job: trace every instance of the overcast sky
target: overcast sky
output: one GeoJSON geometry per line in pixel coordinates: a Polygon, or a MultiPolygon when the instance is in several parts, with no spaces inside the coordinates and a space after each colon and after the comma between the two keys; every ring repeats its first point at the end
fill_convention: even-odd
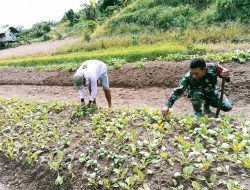
{"type": "Polygon", "coordinates": [[[49,21],[47,20],[59,21],[63,17],[64,13],[70,9],[76,11],[80,9],[82,4],[89,0],[0,0],[0,27],[7,24],[15,27],[19,26],[23,26],[26,28],[30,28],[34,24],[41,21],[49,21]]]}

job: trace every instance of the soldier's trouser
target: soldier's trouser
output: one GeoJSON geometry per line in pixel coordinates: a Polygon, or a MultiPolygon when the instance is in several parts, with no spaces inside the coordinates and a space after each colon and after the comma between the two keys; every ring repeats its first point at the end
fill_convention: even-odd
{"type": "MultiPolygon", "coordinates": [[[[202,91],[203,90],[195,90],[191,92],[190,92],[189,96],[191,97],[191,101],[195,112],[202,112],[201,108],[202,106],[202,101],[205,100],[204,107],[207,108],[210,106],[217,108],[219,108],[218,107],[220,103],[220,92],[216,91],[210,96],[206,96],[202,91]]],[[[221,106],[221,110],[226,112],[231,110],[233,106],[232,105],[231,101],[228,99],[226,95],[223,96],[223,101],[221,106]]]]}

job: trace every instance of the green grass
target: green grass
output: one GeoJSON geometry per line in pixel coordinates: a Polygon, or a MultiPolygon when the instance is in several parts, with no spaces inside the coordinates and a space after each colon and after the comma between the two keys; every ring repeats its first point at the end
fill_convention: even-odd
{"type": "Polygon", "coordinates": [[[184,46],[176,44],[164,43],[156,43],[158,44],[150,45],[132,46],[132,47],[116,49],[118,48],[112,48],[104,50],[100,50],[87,52],[82,52],[67,54],[41,57],[31,58],[27,57],[27,58],[16,59],[12,59],[0,60],[0,66],[32,66],[45,65],[56,64],[75,63],[79,63],[86,60],[91,59],[99,59],[105,61],[115,58],[122,59],[126,59],[126,61],[131,62],[139,60],[143,58],[154,59],[160,56],[166,56],[169,54],[175,54],[177,53],[186,54],[187,50],[184,46]]]}
{"type": "Polygon", "coordinates": [[[235,49],[245,49],[250,48],[249,41],[250,43],[249,25],[244,24],[239,22],[228,22],[217,26],[201,27],[203,26],[189,27],[182,31],[178,28],[173,29],[169,31],[164,32],[160,31],[156,31],[139,34],[110,35],[101,37],[92,37],[90,41],[86,41],[81,38],[74,44],[69,46],[63,47],[57,50],[56,54],[62,54],[83,51],[88,51],[103,50],[111,48],[115,48],[128,47],[136,45],[152,45],[161,42],[169,43],[174,45],[177,44],[188,45],[190,44],[201,45],[210,51],[219,46],[225,46],[224,49],[220,48],[221,51],[228,50],[228,46],[232,47],[235,46],[234,50],[235,49]],[[241,44],[245,48],[240,48],[241,44]]]}
{"type": "Polygon", "coordinates": [[[32,57],[16,58],[8,59],[4,60],[0,60],[0,67],[24,67],[32,69],[41,70],[56,70],[75,71],[79,67],[80,63],[86,60],[91,59],[98,59],[103,61],[109,66],[116,68],[121,68],[123,64],[130,62],[144,62],[147,60],[158,60],[177,61],[188,60],[197,57],[202,57],[209,61],[216,61],[220,62],[237,61],[243,63],[250,59],[250,55],[249,50],[243,50],[249,48],[249,44],[239,44],[239,46],[230,44],[218,44],[214,46],[209,46],[204,44],[192,45],[193,44],[188,45],[172,43],[164,43],[160,42],[152,45],[141,45],[128,47],[118,48],[111,48],[102,50],[78,52],[76,53],[62,54],[51,56],[32,57]],[[240,47],[236,52],[235,47],[240,47]],[[226,48],[229,51],[225,51],[226,48]]]}
{"type": "Polygon", "coordinates": [[[133,1],[131,4],[115,14],[110,19],[106,19],[104,23],[97,27],[92,37],[108,36],[109,35],[139,34],[150,33],[158,31],[170,31],[177,29],[184,30],[188,28],[207,28],[220,26],[225,29],[227,26],[229,22],[234,23],[239,23],[247,25],[249,29],[249,19],[250,11],[246,8],[249,7],[250,3],[245,0],[239,0],[235,1],[227,0],[220,1],[212,0],[208,0],[194,1],[190,0],[178,1],[174,0],[170,1],[141,0],[137,1],[133,1]],[[222,26],[226,24],[226,27],[222,26]]]}

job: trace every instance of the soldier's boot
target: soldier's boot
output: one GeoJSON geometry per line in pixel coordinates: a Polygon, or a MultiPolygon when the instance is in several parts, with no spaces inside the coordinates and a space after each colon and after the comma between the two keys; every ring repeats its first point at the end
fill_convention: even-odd
{"type": "Polygon", "coordinates": [[[202,112],[195,112],[194,117],[195,120],[199,120],[200,118],[201,116],[202,118],[202,112]]]}
{"type": "Polygon", "coordinates": [[[202,110],[201,109],[202,105],[202,101],[200,100],[192,100],[192,102],[193,108],[195,112],[194,117],[194,119],[198,120],[201,116],[202,118],[202,110]]]}
{"type": "Polygon", "coordinates": [[[203,109],[203,114],[205,115],[206,114],[210,114],[211,112],[210,105],[208,101],[205,101],[203,109]]]}

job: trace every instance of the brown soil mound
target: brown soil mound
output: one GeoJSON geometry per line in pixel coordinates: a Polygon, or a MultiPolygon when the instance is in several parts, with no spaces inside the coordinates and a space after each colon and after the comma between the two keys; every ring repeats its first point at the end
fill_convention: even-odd
{"type": "MultiPolygon", "coordinates": [[[[109,78],[111,87],[130,87],[134,88],[151,87],[173,87],[177,85],[179,80],[188,69],[189,61],[177,62],[160,62],[152,61],[144,64],[143,68],[139,69],[135,69],[131,64],[126,64],[120,69],[115,69],[109,70],[109,78]]],[[[0,69],[0,85],[11,85],[13,84],[18,85],[40,85],[63,86],[72,86],[72,79],[74,72],[56,71],[38,71],[23,69],[15,69],[11,68],[9,69],[0,69]]]]}

